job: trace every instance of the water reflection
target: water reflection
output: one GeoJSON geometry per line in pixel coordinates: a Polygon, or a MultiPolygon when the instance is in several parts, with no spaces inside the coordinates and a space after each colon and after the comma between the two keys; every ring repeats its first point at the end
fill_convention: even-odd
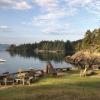
{"type": "Polygon", "coordinates": [[[64,61],[64,57],[67,55],[64,53],[29,53],[31,52],[26,53],[24,52],[20,53],[10,52],[3,51],[1,52],[0,53],[0,57],[6,59],[6,62],[2,64],[0,64],[0,73],[3,73],[8,71],[9,72],[15,72],[19,69],[21,68],[25,70],[30,69],[28,68],[32,67],[36,69],[44,69],[46,65],[47,61],[51,61],[51,62],[55,68],[60,67],[71,67],[73,66],[69,64],[64,61]]]}
{"type": "Polygon", "coordinates": [[[15,52],[11,51],[13,52],[9,52],[12,57],[16,56],[17,55],[21,57],[32,57],[37,58],[42,61],[49,61],[62,62],[64,59],[66,55],[72,55],[70,54],[66,54],[63,52],[62,52],[58,53],[60,52],[56,53],[44,52],[40,53],[30,52],[15,52]]]}

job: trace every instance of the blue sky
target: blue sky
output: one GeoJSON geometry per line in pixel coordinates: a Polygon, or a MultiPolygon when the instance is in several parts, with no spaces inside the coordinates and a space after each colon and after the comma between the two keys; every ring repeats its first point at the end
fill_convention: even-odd
{"type": "Polygon", "coordinates": [[[92,30],[96,28],[99,28],[100,24],[100,0],[0,0],[0,43],[6,43],[11,44],[16,43],[14,44],[27,43],[31,43],[36,41],[47,40],[58,40],[56,39],[67,41],[65,40],[70,40],[72,41],[77,40],[83,38],[84,34],[87,29],[91,29],[92,30]]]}

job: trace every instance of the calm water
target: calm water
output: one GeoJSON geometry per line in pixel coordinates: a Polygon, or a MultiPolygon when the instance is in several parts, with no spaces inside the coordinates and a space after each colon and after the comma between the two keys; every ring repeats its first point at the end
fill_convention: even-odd
{"type": "Polygon", "coordinates": [[[31,67],[35,68],[36,69],[41,69],[45,68],[47,61],[48,60],[52,62],[50,63],[52,63],[54,67],[72,67],[72,65],[67,63],[62,60],[64,59],[62,59],[64,55],[61,57],[61,55],[57,56],[59,55],[54,56],[54,53],[52,56],[51,54],[41,55],[35,56],[37,55],[33,56],[25,55],[12,54],[8,52],[4,51],[0,51],[0,58],[2,58],[6,60],[6,62],[4,63],[0,63],[0,74],[4,73],[2,72],[7,72],[7,71],[11,72],[15,72],[19,70],[17,69],[23,68],[21,69],[27,70],[31,67]],[[49,58],[51,59],[46,59],[49,58]]]}

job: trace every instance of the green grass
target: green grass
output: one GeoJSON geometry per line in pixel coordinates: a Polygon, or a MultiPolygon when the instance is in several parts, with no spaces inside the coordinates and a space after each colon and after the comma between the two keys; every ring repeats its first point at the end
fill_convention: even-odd
{"type": "Polygon", "coordinates": [[[34,83],[30,86],[16,86],[9,88],[1,90],[0,91],[0,100],[100,100],[100,78],[83,77],[79,77],[79,75],[74,72],[74,74],[69,73],[64,76],[60,77],[46,77],[42,78],[37,82],[34,83]]]}

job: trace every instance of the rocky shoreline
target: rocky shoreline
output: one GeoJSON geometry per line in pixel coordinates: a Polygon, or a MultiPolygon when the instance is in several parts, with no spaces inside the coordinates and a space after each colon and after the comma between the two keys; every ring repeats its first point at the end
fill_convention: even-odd
{"type": "Polygon", "coordinates": [[[80,52],[76,52],[74,55],[65,57],[65,61],[72,64],[77,65],[81,67],[89,66],[90,67],[98,67],[99,69],[100,65],[100,54],[98,53],[94,53],[96,52],[92,53],[88,51],[78,51],[80,52]]]}

